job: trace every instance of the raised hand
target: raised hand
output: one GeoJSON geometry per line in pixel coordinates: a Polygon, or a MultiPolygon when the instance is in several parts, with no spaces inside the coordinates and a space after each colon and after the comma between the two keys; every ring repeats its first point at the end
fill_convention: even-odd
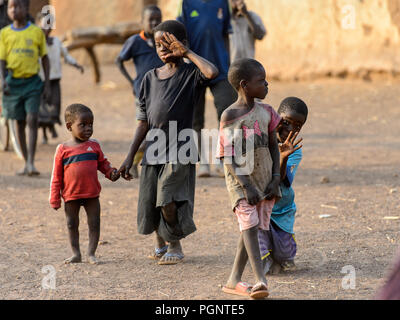
{"type": "Polygon", "coordinates": [[[242,15],[246,15],[248,12],[247,7],[244,1],[245,0],[240,0],[237,5],[237,9],[242,15]]]}
{"type": "Polygon", "coordinates": [[[295,132],[291,131],[288,136],[285,142],[280,144],[279,143],[279,148],[281,156],[281,158],[287,158],[296,151],[302,148],[303,146],[304,145],[300,144],[303,140],[303,137],[296,141],[297,136],[298,137],[299,132],[293,133],[295,132]]]}
{"type": "Polygon", "coordinates": [[[164,56],[164,59],[175,58],[183,58],[188,52],[189,51],[187,47],[180,42],[174,35],[167,32],[166,31],[163,35],[164,40],[161,40],[162,45],[166,47],[170,52],[164,56]]]}

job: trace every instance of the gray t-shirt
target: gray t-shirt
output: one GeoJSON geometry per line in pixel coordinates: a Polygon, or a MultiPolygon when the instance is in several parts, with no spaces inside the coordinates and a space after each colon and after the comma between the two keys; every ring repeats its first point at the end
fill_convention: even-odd
{"type": "Polygon", "coordinates": [[[174,75],[167,79],[158,79],[156,68],[147,72],[142,81],[139,99],[139,104],[137,120],[146,121],[149,126],[149,132],[146,138],[146,150],[143,159],[142,165],[152,165],[170,163],[183,163],[181,164],[195,163],[199,160],[195,143],[193,127],[193,116],[195,104],[199,97],[201,87],[207,85],[208,81],[195,64],[191,63],[182,63],[174,75]]]}
{"type": "Polygon", "coordinates": [[[233,16],[231,21],[233,32],[230,36],[230,44],[231,62],[238,60],[236,59],[249,58],[254,59],[255,55],[255,39],[262,39],[266,34],[266,29],[260,16],[253,12],[249,10],[249,14],[253,20],[261,29],[260,34],[253,34],[252,30],[247,19],[243,16],[233,16]]]}

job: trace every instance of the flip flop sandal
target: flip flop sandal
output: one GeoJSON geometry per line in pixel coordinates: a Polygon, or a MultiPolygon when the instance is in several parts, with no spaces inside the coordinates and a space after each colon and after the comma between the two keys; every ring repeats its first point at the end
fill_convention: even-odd
{"type": "Polygon", "coordinates": [[[225,285],[222,289],[223,292],[229,294],[241,296],[251,297],[250,296],[253,286],[245,282],[239,282],[234,289],[225,287],[225,285]]]}
{"type": "Polygon", "coordinates": [[[148,258],[152,260],[158,260],[160,259],[166,254],[168,249],[168,245],[167,245],[162,248],[155,248],[154,253],[149,255],[148,258]]]}
{"type": "Polygon", "coordinates": [[[184,255],[180,253],[169,253],[167,252],[158,263],[158,265],[175,265],[183,261],[184,257],[184,255]],[[167,260],[163,260],[166,258],[176,258],[176,260],[169,261],[167,260]]]}
{"type": "Polygon", "coordinates": [[[256,299],[260,299],[267,298],[269,295],[268,288],[266,284],[262,282],[258,282],[252,289],[250,295],[251,298],[256,299]]]}

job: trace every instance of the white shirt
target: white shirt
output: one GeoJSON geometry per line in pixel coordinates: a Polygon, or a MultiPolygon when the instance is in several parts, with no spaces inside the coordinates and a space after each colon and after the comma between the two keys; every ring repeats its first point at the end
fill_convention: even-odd
{"type": "MultiPolygon", "coordinates": [[[[77,62],[73,57],[69,55],[68,51],[63,45],[61,41],[56,37],[52,37],[53,41],[52,45],[47,44],[49,61],[50,63],[50,80],[56,80],[62,78],[62,73],[61,56],[63,56],[66,64],[75,65],[77,62]]],[[[43,81],[44,79],[44,73],[43,68],[41,65],[40,76],[43,81]]]]}
{"type": "Polygon", "coordinates": [[[261,28],[262,32],[258,35],[254,35],[247,19],[243,16],[238,17],[234,16],[232,17],[231,21],[233,32],[230,36],[230,45],[231,63],[238,59],[245,58],[249,58],[254,59],[255,55],[255,39],[262,39],[266,34],[266,29],[260,16],[253,12],[249,10],[249,14],[255,23],[257,25],[261,28]]]}

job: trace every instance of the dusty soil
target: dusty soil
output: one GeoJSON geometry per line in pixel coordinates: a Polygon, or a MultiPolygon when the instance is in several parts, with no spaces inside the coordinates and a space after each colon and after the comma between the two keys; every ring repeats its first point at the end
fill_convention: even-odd
{"type": "MultiPolygon", "coordinates": [[[[318,82],[284,83],[271,83],[267,101],[276,108],[282,99],[290,95],[302,97],[310,106],[310,118],[304,130],[304,158],[294,184],[298,212],[295,228],[298,245],[297,272],[268,277],[272,299],[371,299],[381,285],[399,244],[399,220],[389,220],[384,218],[400,216],[399,181],[400,146],[398,138],[400,134],[399,83],[387,80],[373,82],[326,80],[318,82]],[[342,286],[342,268],[350,265],[355,268],[356,276],[355,289],[345,290],[342,286]]],[[[170,299],[187,300],[198,299],[215,300],[236,298],[222,293],[221,287],[227,279],[233,261],[238,234],[238,227],[230,208],[224,180],[218,177],[197,180],[195,216],[198,231],[183,241],[186,261],[178,266],[159,266],[146,258],[153,247],[153,237],[138,235],[136,223],[136,208],[138,197],[138,182],[119,181],[114,184],[101,177],[102,231],[98,255],[103,263],[97,267],[89,264],[63,265],[63,259],[71,256],[63,211],[55,212],[48,205],[49,184],[54,151],[58,143],[68,139],[67,131],[60,127],[60,137],[46,146],[38,145],[37,166],[43,174],[38,178],[16,177],[15,172],[23,165],[12,152],[0,154],[0,299],[170,299]],[[44,266],[53,266],[56,273],[56,290],[42,290],[42,281],[46,274],[41,272],[44,266]]],[[[129,87],[115,67],[109,66],[103,69],[105,75],[102,86],[93,85],[90,70],[83,76],[66,66],[63,82],[63,106],[76,102],[88,104],[95,112],[95,138],[101,141],[104,151],[115,166],[119,166],[126,155],[135,126],[133,101],[129,87]]],[[[81,211],[81,246],[85,255],[88,239],[85,213],[81,211]]],[[[207,109],[207,128],[216,127],[216,114],[210,100],[207,109]]],[[[243,279],[249,282],[255,281],[248,266],[243,279]]]]}

